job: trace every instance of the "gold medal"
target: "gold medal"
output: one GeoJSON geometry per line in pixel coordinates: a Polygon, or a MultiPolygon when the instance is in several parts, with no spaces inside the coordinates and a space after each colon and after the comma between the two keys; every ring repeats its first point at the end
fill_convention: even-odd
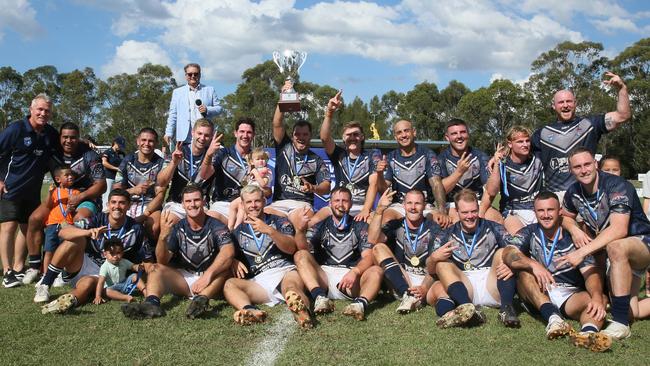
{"type": "Polygon", "coordinates": [[[473,267],[470,261],[469,260],[464,263],[464,268],[467,272],[468,271],[473,269],[473,267]]]}
{"type": "Polygon", "coordinates": [[[262,256],[258,256],[260,255],[256,256],[255,256],[254,260],[256,264],[257,263],[258,264],[262,262],[262,256]]]}
{"type": "Polygon", "coordinates": [[[355,188],[354,184],[350,182],[350,184],[349,182],[346,186],[346,188],[352,192],[355,188]]]}
{"type": "Polygon", "coordinates": [[[299,176],[294,176],[293,179],[293,184],[295,188],[299,189],[301,186],[301,180],[299,176]]]}
{"type": "Polygon", "coordinates": [[[418,257],[414,255],[410,258],[410,262],[413,267],[418,267],[420,263],[419,257],[418,257]]]}

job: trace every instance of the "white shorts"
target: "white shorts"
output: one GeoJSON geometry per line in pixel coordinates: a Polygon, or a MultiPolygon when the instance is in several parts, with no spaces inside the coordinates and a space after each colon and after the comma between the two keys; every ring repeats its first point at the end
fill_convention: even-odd
{"type": "Polygon", "coordinates": [[[170,201],[171,202],[166,202],[163,207],[162,212],[170,211],[171,212],[176,216],[181,219],[184,219],[186,216],[186,212],[182,205],[182,204],[176,202],[170,201]]]}
{"type": "Polygon", "coordinates": [[[495,299],[488,290],[487,285],[490,270],[489,266],[488,268],[484,268],[466,271],[463,271],[469,280],[472,286],[473,297],[472,301],[474,305],[478,305],[492,307],[500,307],[500,301],[495,299]]]}
{"type": "Polygon", "coordinates": [[[510,216],[514,216],[517,217],[524,226],[530,225],[538,222],[537,221],[535,214],[533,210],[507,210],[506,216],[503,218],[506,218],[510,216]]]}
{"type": "Polygon", "coordinates": [[[560,191],[554,192],[557,196],[560,203],[560,208],[563,208],[564,197],[566,192],[566,190],[562,191],[560,191]]]}
{"type": "Polygon", "coordinates": [[[339,267],[323,265],[321,267],[327,276],[328,282],[328,296],[330,299],[341,300],[351,300],[352,298],[345,293],[340,291],[337,286],[340,282],[343,277],[350,271],[350,268],[343,267],[339,267]]]}
{"type": "Polygon", "coordinates": [[[229,214],[229,210],[231,202],[223,201],[215,201],[210,204],[209,209],[210,211],[214,211],[219,213],[225,217],[226,218],[228,218],[229,214]]]}
{"type": "Polygon", "coordinates": [[[192,285],[201,277],[201,273],[185,270],[186,269],[175,268],[183,277],[189,289],[192,296],[194,295],[191,289],[192,285]]]}
{"type": "Polygon", "coordinates": [[[296,267],[293,265],[279,268],[273,268],[263,272],[252,278],[251,281],[252,281],[258,284],[267,292],[267,296],[269,301],[264,304],[268,306],[273,306],[285,300],[279,286],[285,275],[289,272],[295,270],[296,267]]]}
{"type": "Polygon", "coordinates": [[[305,207],[313,208],[311,203],[297,200],[279,200],[271,203],[269,207],[285,213],[286,215],[290,214],[293,210],[298,209],[305,207]]]}
{"type": "Polygon", "coordinates": [[[73,278],[69,282],[72,287],[75,288],[77,283],[82,277],[87,276],[99,277],[100,268],[88,255],[84,253],[83,256],[83,261],[82,266],[77,275],[73,278]]]}
{"type": "MultiPolygon", "coordinates": [[[[391,209],[399,213],[400,213],[401,216],[405,216],[406,213],[404,207],[402,203],[393,203],[386,209],[391,209]]],[[[432,204],[428,203],[427,203],[424,208],[423,215],[426,216],[433,211],[434,211],[434,208],[432,204]]]]}
{"type": "Polygon", "coordinates": [[[560,310],[562,306],[573,294],[583,291],[583,290],[573,286],[558,283],[557,285],[547,284],[546,288],[550,299],[553,304],[560,310]]]}

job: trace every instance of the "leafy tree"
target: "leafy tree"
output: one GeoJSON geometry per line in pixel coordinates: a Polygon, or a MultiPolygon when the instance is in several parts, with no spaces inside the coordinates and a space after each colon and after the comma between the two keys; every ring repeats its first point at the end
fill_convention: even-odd
{"type": "Polygon", "coordinates": [[[97,102],[97,92],[99,81],[91,68],[85,68],[83,71],[75,70],[69,73],[60,75],[61,83],[61,96],[60,104],[57,109],[60,120],[73,122],[78,124],[81,128],[83,134],[95,134],[93,123],[95,119],[94,108],[97,102]]]}
{"type": "Polygon", "coordinates": [[[445,124],[440,120],[441,108],[440,95],[437,87],[435,83],[424,82],[416,85],[413,90],[407,92],[401,103],[397,106],[398,117],[411,121],[417,132],[417,139],[438,139],[442,138],[442,128],[445,124]]]}
{"type": "Polygon", "coordinates": [[[22,75],[12,68],[10,67],[0,67],[0,128],[2,129],[6,128],[7,124],[15,120],[22,118],[20,92],[23,85],[22,75]]]}

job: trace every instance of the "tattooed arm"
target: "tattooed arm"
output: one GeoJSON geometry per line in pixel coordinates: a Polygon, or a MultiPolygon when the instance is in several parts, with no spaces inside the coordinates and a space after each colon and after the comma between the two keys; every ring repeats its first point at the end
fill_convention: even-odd
{"type": "Polygon", "coordinates": [[[618,89],[618,97],[616,111],[610,112],[605,114],[605,125],[608,131],[614,130],[619,125],[631,118],[631,112],[628,91],[626,85],[620,77],[610,72],[608,72],[604,75],[610,79],[604,81],[605,85],[613,86],[618,89]]]}

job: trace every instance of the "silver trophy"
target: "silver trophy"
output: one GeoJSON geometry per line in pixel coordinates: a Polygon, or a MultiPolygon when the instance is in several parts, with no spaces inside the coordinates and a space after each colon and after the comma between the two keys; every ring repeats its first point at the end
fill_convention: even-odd
{"type": "MultiPolygon", "coordinates": [[[[273,52],[273,61],[278,66],[280,73],[286,76],[285,80],[289,81],[293,84],[298,74],[298,72],[306,60],[307,56],[306,52],[291,50],[284,50],[281,54],[278,50],[273,52]]],[[[278,104],[281,112],[299,112],[301,109],[298,93],[292,88],[281,93],[278,104]]]]}

